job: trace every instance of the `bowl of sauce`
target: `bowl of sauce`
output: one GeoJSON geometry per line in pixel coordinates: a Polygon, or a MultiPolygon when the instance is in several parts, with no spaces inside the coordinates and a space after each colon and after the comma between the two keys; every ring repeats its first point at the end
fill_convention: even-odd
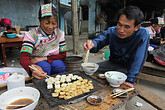
{"type": "Polygon", "coordinates": [[[8,109],[11,110],[9,109],[25,110],[34,110],[38,102],[40,96],[40,92],[35,88],[31,87],[20,87],[12,89],[11,89],[5,92],[0,95],[0,104],[2,104],[0,106],[0,110],[8,109]],[[2,105],[3,105],[5,106],[1,106],[2,105]]]}
{"type": "Polygon", "coordinates": [[[106,79],[104,74],[98,74],[98,77],[101,79],[106,79]]]}
{"type": "Polygon", "coordinates": [[[102,103],[102,99],[98,96],[96,95],[92,95],[87,97],[87,102],[93,105],[100,105],[102,103]]]}
{"type": "Polygon", "coordinates": [[[83,69],[83,71],[86,73],[84,74],[91,75],[92,75],[98,70],[99,66],[99,65],[95,63],[91,63],[90,62],[86,63],[82,63],[81,65],[83,69]]]}

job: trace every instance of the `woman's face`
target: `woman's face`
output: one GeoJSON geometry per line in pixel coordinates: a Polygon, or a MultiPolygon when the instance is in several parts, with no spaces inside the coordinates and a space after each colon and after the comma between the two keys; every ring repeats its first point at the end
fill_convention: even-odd
{"type": "Polygon", "coordinates": [[[57,19],[52,16],[52,17],[45,19],[41,19],[40,22],[41,27],[44,32],[48,35],[52,34],[55,29],[57,26],[57,19]]]}
{"type": "Polygon", "coordinates": [[[4,27],[8,27],[10,25],[5,23],[4,22],[4,27]]]}
{"type": "Polygon", "coordinates": [[[152,25],[155,30],[156,31],[157,31],[163,26],[160,24],[154,24],[152,25]]]}

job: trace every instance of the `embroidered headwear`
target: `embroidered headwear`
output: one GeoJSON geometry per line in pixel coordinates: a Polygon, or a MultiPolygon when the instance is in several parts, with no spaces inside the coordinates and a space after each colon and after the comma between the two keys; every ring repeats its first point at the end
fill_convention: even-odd
{"type": "Polygon", "coordinates": [[[164,18],[158,17],[157,16],[158,20],[158,24],[164,24],[164,18]]]}
{"type": "Polygon", "coordinates": [[[39,19],[44,18],[42,17],[47,17],[52,16],[57,17],[57,8],[51,3],[49,4],[47,4],[41,5],[41,7],[39,11],[39,19]]]}
{"type": "Polygon", "coordinates": [[[164,18],[158,17],[151,19],[151,25],[154,24],[164,24],[164,18]]]}

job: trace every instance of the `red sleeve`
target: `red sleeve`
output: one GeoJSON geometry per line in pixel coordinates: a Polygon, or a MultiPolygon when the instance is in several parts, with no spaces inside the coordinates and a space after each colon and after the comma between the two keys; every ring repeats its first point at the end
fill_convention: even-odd
{"type": "Polygon", "coordinates": [[[66,57],[66,51],[62,52],[61,52],[57,55],[48,56],[47,59],[49,63],[51,63],[55,60],[60,60],[64,61],[66,57]]]}
{"type": "Polygon", "coordinates": [[[20,61],[21,66],[25,69],[30,76],[31,76],[31,72],[29,68],[30,67],[28,66],[33,64],[30,59],[31,54],[26,52],[21,52],[20,61]]]}

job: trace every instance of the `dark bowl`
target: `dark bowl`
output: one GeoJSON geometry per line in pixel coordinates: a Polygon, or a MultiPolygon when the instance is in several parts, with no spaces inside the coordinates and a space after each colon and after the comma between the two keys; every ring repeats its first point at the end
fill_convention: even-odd
{"type": "Polygon", "coordinates": [[[6,35],[7,34],[12,34],[12,32],[4,32],[5,37],[6,35]]]}
{"type": "Polygon", "coordinates": [[[99,96],[95,95],[91,95],[87,97],[87,102],[93,105],[100,105],[102,102],[102,100],[99,96]]]}

